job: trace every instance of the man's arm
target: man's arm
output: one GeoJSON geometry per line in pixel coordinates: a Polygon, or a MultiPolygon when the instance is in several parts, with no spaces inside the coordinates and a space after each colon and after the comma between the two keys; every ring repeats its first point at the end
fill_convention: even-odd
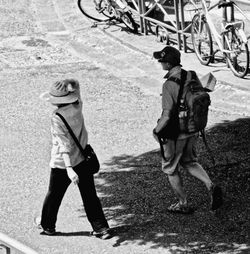
{"type": "Polygon", "coordinates": [[[157,123],[156,127],[154,129],[154,133],[156,134],[158,133],[167,125],[170,118],[170,113],[173,107],[174,103],[173,96],[173,92],[172,88],[173,84],[170,84],[174,82],[170,81],[166,81],[163,86],[162,93],[162,114],[160,118],[157,123]]]}
{"type": "Polygon", "coordinates": [[[163,110],[162,114],[160,118],[157,123],[156,127],[154,129],[155,134],[159,133],[167,124],[169,120],[169,114],[170,114],[168,110],[163,110]]]}

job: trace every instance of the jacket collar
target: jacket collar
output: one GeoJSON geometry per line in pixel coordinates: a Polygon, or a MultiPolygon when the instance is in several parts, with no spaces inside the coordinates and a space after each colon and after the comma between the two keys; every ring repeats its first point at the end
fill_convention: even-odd
{"type": "Polygon", "coordinates": [[[167,79],[171,77],[171,76],[175,76],[177,74],[181,72],[181,67],[183,66],[179,65],[177,66],[176,66],[169,70],[168,72],[164,77],[164,79],[167,79]]]}

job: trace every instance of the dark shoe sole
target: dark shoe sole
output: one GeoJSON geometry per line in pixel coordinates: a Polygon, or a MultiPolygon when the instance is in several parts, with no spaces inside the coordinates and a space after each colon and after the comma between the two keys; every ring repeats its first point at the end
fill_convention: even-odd
{"type": "Polygon", "coordinates": [[[39,234],[44,235],[52,236],[56,235],[56,231],[44,230],[39,234]]]}
{"type": "Polygon", "coordinates": [[[223,196],[222,189],[218,186],[216,186],[213,188],[212,195],[211,210],[213,211],[218,209],[218,208],[222,206],[223,202],[223,196]]]}

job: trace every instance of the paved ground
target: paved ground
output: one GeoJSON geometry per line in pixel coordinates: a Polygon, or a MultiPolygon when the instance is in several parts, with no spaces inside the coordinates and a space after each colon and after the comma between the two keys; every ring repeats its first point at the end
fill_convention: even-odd
{"type": "MultiPolygon", "coordinates": [[[[76,3],[69,0],[29,0],[21,2],[2,0],[0,6],[1,17],[0,28],[0,50],[1,124],[0,134],[1,146],[1,191],[0,227],[1,231],[35,249],[40,253],[151,253],[217,253],[222,250],[231,253],[239,253],[248,250],[247,211],[237,213],[237,220],[228,212],[226,221],[207,212],[207,193],[199,183],[192,184],[187,181],[187,191],[196,190],[191,196],[191,201],[199,208],[195,214],[187,219],[181,216],[173,216],[166,213],[166,206],[170,204],[173,197],[165,178],[160,171],[158,146],[151,137],[151,131],[160,113],[160,93],[163,72],[151,57],[153,50],[162,48],[162,44],[156,43],[155,37],[130,34],[119,25],[110,27],[102,26],[91,28],[89,23],[78,10],[76,3]],[[80,80],[84,102],[84,113],[90,134],[90,140],[99,155],[103,170],[96,178],[98,192],[111,226],[115,228],[116,236],[105,242],[88,236],[89,226],[76,188],[71,186],[63,202],[58,218],[58,229],[61,233],[53,238],[39,235],[32,225],[33,216],[39,214],[48,183],[48,165],[50,144],[49,127],[49,117],[52,107],[46,105],[38,99],[39,94],[50,87],[51,82],[64,77],[74,77],[80,80]]],[[[222,66],[205,67],[200,65],[192,53],[183,54],[183,65],[195,70],[201,75],[212,70],[220,81],[215,91],[211,94],[213,103],[209,123],[210,131],[216,135],[210,136],[215,141],[220,133],[227,142],[223,149],[215,149],[218,162],[222,163],[221,170],[228,165],[233,169],[234,162],[240,168],[248,169],[249,146],[244,136],[236,142],[242,146],[240,152],[233,149],[238,145],[230,143],[229,130],[236,128],[243,131],[244,122],[248,127],[250,93],[248,77],[244,80],[234,78],[229,70],[222,66]],[[230,124],[231,128],[223,128],[225,122],[230,124]],[[242,160],[240,166],[235,162],[242,160]]],[[[209,169],[212,167],[205,151],[201,148],[202,163],[209,169]]],[[[232,193],[231,180],[222,186],[232,193]]],[[[219,174],[210,169],[211,176],[217,177],[219,174]]],[[[249,197],[242,199],[247,205],[249,197]]]]}

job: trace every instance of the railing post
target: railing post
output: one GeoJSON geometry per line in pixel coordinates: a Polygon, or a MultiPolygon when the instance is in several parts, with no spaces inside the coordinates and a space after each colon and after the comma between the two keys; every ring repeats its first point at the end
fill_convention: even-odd
{"type": "Polygon", "coordinates": [[[11,254],[11,252],[10,248],[1,244],[0,243],[0,253],[2,254],[11,254]],[[1,250],[5,250],[5,253],[2,252],[1,250]]]}
{"type": "Polygon", "coordinates": [[[183,42],[183,49],[185,53],[187,52],[186,37],[185,33],[184,35],[185,24],[184,9],[184,7],[183,0],[179,0],[181,15],[181,26],[183,42]]]}
{"type": "Polygon", "coordinates": [[[143,4],[144,0],[139,0],[138,2],[139,14],[140,18],[139,18],[140,20],[139,21],[140,25],[141,33],[145,33],[146,34],[144,30],[144,26],[145,20],[143,16],[144,15],[142,6],[144,3],[143,4]]]}
{"type": "Polygon", "coordinates": [[[179,2],[178,0],[174,0],[174,6],[176,19],[177,35],[178,49],[181,50],[181,37],[179,32],[181,28],[180,23],[179,17],[179,13],[178,8],[179,2]]]}
{"type": "Polygon", "coordinates": [[[146,11],[145,0],[141,0],[141,9],[143,16],[142,21],[143,19],[143,26],[144,34],[146,35],[148,34],[148,30],[147,25],[148,27],[148,22],[144,17],[144,15],[146,11]]]}

